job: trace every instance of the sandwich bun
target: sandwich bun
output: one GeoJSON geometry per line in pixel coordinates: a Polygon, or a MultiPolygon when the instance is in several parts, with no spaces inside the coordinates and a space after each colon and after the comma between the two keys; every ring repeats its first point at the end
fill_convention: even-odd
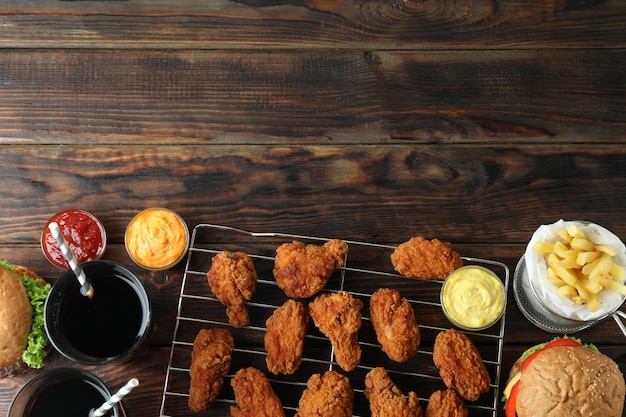
{"type": "Polygon", "coordinates": [[[5,268],[0,268],[0,369],[17,362],[21,357],[22,353],[26,347],[32,320],[32,308],[23,285],[19,277],[14,273],[5,268]]]}
{"type": "Polygon", "coordinates": [[[612,359],[598,351],[595,347],[590,348],[573,339],[556,339],[555,341],[542,345],[525,359],[517,362],[512,369],[509,382],[504,392],[507,399],[505,410],[507,417],[525,417],[536,416],[559,417],[587,417],[591,416],[614,417],[621,417],[623,412],[626,387],[623,375],[618,366],[612,359]]]}
{"type": "Polygon", "coordinates": [[[22,372],[31,367],[41,367],[43,358],[49,350],[49,344],[42,327],[43,319],[43,301],[49,289],[49,284],[41,277],[27,267],[9,264],[5,261],[0,261],[0,379],[22,372]],[[23,281],[30,279],[36,283],[37,291],[30,296],[23,281]],[[26,350],[32,351],[27,356],[26,363],[24,357],[26,350]],[[37,358],[31,362],[32,357],[37,358]]]}
{"type": "Polygon", "coordinates": [[[592,349],[566,346],[547,350],[536,357],[522,373],[517,398],[517,416],[588,416],[621,417],[623,412],[625,389],[624,378],[616,363],[605,355],[592,349]]]}

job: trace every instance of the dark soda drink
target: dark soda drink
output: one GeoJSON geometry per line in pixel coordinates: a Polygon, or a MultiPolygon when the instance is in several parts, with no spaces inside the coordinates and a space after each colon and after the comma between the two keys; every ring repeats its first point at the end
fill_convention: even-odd
{"type": "MultiPolygon", "coordinates": [[[[40,374],[27,383],[18,393],[11,406],[8,417],[49,417],[53,416],[74,417],[88,417],[91,410],[100,407],[111,395],[102,381],[90,373],[83,370],[68,368],[56,368],[40,374]]],[[[104,416],[115,417],[119,415],[118,407],[116,406],[104,416]]]]}
{"type": "Polygon", "coordinates": [[[68,271],[54,284],[46,301],[44,314],[46,331],[53,346],[62,354],[72,360],[89,365],[97,365],[120,359],[129,358],[143,348],[150,336],[151,312],[149,299],[139,279],[122,265],[109,261],[100,261],[86,262],[82,267],[94,290],[93,298],[86,297],[80,291],[80,285],[72,271],[68,271]]]}
{"type": "Polygon", "coordinates": [[[102,276],[98,275],[91,277],[90,281],[94,288],[94,297],[90,299],[81,294],[79,287],[73,288],[60,305],[60,328],[62,333],[76,349],[88,355],[96,357],[112,357],[120,354],[131,348],[140,335],[142,320],[142,307],[138,296],[134,289],[122,278],[118,276],[102,276]]]}

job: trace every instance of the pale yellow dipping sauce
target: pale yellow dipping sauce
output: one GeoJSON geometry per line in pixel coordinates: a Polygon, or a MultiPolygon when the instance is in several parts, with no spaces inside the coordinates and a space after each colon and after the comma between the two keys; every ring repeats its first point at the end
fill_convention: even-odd
{"type": "Polygon", "coordinates": [[[126,249],[135,262],[149,269],[159,269],[171,266],[180,260],[187,248],[188,240],[188,230],[182,219],[173,212],[165,209],[156,208],[143,211],[136,216],[127,227],[125,239],[126,249]]]}
{"type": "Polygon", "coordinates": [[[467,266],[458,269],[447,278],[443,286],[441,294],[441,301],[445,312],[450,320],[460,326],[469,329],[479,329],[484,328],[492,324],[501,317],[504,307],[503,285],[497,276],[485,268],[477,266],[467,266]]]}

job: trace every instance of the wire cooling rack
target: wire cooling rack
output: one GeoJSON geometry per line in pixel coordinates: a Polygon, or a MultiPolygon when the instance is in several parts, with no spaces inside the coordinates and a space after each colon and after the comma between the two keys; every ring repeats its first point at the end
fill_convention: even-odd
{"type": "MultiPolygon", "coordinates": [[[[324,292],[344,290],[363,301],[362,326],[359,332],[359,341],[362,351],[361,362],[355,370],[346,373],[335,363],[331,342],[310,322],[305,341],[302,363],[294,375],[273,375],[266,368],[263,341],[265,330],[265,320],[288,299],[276,284],[272,272],[276,247],[297,240],[307,244],[322,244],[331,239],[270,232],[257,233],[220,225],[200,224],[194,228],[181,288],[174,334],[164,388],[160,413],[161,417],[180,417],[191,415],[187,405],[189,386],[189,370],[194,338],[200,329],[215,327],[229,328],[236,342],[231,368],[225,379],[223,388],[215,403],[197,416],[230,416],[230,406],[235,404],[230,382],[237,370],[246,367],[255,367],[264,372],[283,405],[287,416],[293,416],[307,381],[311,375],[333,369],[347,376],[355,392],[353,416],[358,417],[370,416],[369,404],[363,392],[365,376],[371,369],[381,366],[386,368],[391,378],[405,394],[415,390],[424,408],[431,393],[445,387],[433,362],[433,340],[439,332],[453,327],[442,312],[439,297],[442,282],[407,278],[397,274],[391,265],[390,256],[396,246],[344,240],[350,249],[343,266],[330,278],[324,292]],[[416,356],[404,363],[393,362],[382,352],[369,318],[369,299],[374,291],[382,287],[396,289],[409,300],[415,312],[421,335],[421,344],[416,356]],[[247,253],[253,260],[258,276],[255,293],[247,304],[251,320],[250,326],[240,329],[232,328],[228,323],[225,308],[213,294],[207,282],[207,275],[213,256],[223,250],[247,253]]],[[[499,405],[499,392],[505,320],[504,316],[492,326],[482,332],[465,332],[478,348],[491,378],[490,390],[477,401],[464,403],[473,417],[496,416],[499,405]]],[[[508,291],[509,269],[504,263],[490,260],[463,257],[464,264],[478,264],[493,270],[500,278],[508,291]]],[[[305,305],[311,300],[301,300],[305,305]]]]}

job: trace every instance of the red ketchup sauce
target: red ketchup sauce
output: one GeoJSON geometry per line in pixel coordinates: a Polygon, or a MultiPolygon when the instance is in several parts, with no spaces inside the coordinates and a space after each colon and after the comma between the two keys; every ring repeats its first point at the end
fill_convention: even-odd
{"type": "Polygon", "coordinates": [[[73,254],[79,263],[96,260],[100,259],[105,250],[106,242],[106,234],[104,228],[97,218],[85,211],[81,210],[67,210],[57,213],[49,219],[42,233],[41,242],[42,249],[47,259],[54,265],[63,269],[68,269],[69,265],[64,256],[56,240],[49,230],[48,225],[52,222],[56,222],[58,225],[73,254]]]}

